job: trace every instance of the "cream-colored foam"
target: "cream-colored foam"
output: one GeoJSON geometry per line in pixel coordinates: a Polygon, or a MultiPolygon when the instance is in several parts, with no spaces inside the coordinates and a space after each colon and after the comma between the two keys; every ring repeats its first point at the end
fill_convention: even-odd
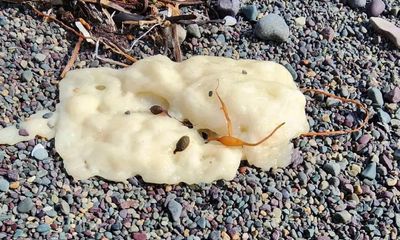
{"type": "MultiPolygon", "coordinates": [[[[71,71],[60,83],[60,103],[57,107],[57,115],[55,131],[56,150],[64,160],[64,165],[69,174],[78,179],[85,179],[95,175],[116,181],[123,181],[132,176],[140,174],[146,182],[161,183],[174,183],[183,182],[190,183],[209,182],[219,179],[233,179],[241,159],[246,159],[252,164],[266,170],[271,168],[284,167],[290,163],[291,139],[308,130],[304,108],[306,100],[294,83],[289,72],[281,65],[271,62],[247,60],[237,60],[215,57],[194,57],[181,63],[176,63],[163,56],[155,56],[139,61],[129,68],[117,70],[107,68],[87,69],[71,71]],[[219,80],[218,91],[226,105],[233,125],[233,135],[247,142],[256,142],[268,134],[282,122],[286,123],[275,135],[261,145],[254,147],[228,147],[214,141],[206,144],[197,129],[209,129],[221,135],[227,135],[225,120],[215,93],[210,97],[208,93],[216,88],[219,80]],[[177,142],[183,136],[187,136],[191,139],[187,148],[174,154],[177,142]],[[152,105],[160,105],[168,109],[171,118],[164,114],[154,115],[149,110],[152,105]],[[195,126],[190,130],[178,120],[188,119],[195,126]]],[[[0,142],[8,144],[27,139],[16,138],[4,140],[0,131],[0,142]]],[[[30,131],[42,135],[40,131],[30,131]]]]}

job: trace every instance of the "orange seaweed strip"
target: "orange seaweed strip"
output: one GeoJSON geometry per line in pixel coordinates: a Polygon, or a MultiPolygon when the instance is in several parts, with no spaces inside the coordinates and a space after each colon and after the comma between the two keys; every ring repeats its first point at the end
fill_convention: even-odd
{"type": "Polygon", "coordinates": [[[365,127],[368,121],[370,115],[368,110],[366,106],[359,102],[355,100],[345,98],[341,97],[335,95],[321,90],[313,89],[301,89],[304,93],[307,92],[311,92],[321,94],[332,98],[337,99],[344,103],[351,103],[358,107],[358,108],[363,110],[365,113],[365,117],[362,122],[357,128],[346,130],[323,131],[321,132],[309,132],[301,134],[300,136],[304,137],[325,136],[330,136],[337,135],[348,134],[359,131],[360,130],[365,127]]]}

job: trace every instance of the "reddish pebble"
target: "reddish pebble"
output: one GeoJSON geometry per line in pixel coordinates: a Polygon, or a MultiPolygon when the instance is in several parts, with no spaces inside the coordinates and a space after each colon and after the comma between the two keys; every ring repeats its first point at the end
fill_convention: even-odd
{"type": "Polygon", "coordinates": [[[29,134],[27,130],[25,129],[20,129],[18,132],[19,135],[22,136],[29,136],[29,134]]]}
{"type": "Polygon", "coordinates": [[[136,232],[138,233],[133,233],[133,239],[136,240],[146,240],[147,238],[146,234],[141,232],[136,232]]]}

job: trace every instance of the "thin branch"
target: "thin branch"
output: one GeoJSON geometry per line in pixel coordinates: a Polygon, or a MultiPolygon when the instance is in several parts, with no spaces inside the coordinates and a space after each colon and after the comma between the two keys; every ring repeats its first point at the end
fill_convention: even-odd
{"type": "Polygon", "coordinates": [[[129,13],[130,12],[119,5],[112,2],[108,0],[83,0],[81,1],[92,3],[99,3],[104,6],[112,8],[121,12],[129,13]]]}
{"type": "Polygon", "coordinates": [[[82,35],[82,34],[78,32],[61,21],[56,18],[49,15],[43,13],[34,7],[32,4],[28,3],[28,5],[32,8],[35,13],[42,17],[48,18],[60,24],[61,25],[65,28],[72,32],[79,37],[86,39],[86,37],[82,35]]]}
{"type": "Polygon", "coordinates": [[[157,0],[160,2],[169,4],[180,5],[195,5],[202,4],[205,2],[201,1],[192,1],[180,0],[176,1],[170,0],[157,0]]]}
{"type": "Polygon", "coordinates": [[[337,135],[348,134],[359,131],[360,130],[365,127],[368,121],[370,113],[369,112],[366,106],[359,102],[354,100],[341,97],[335,95],[321,90],[313,89],[300,89],[304,92],[311,92],[320,94],[336,99],[340,100],[342,102],[347,103],[351,103],[358,107],[358,108],[363,110],[365,113],[365,117],[359,127],[353,129],[345,130],[328,131],[318,132],[310,132],[301,134],[300,136],[304,137],[323,136],[330,136],[337,135]]]}
{"type": "Polygon", "coordinates": [[[71,57],[68,62],[61,74],[61,78],[64,78],[67,72],[70,70],[77,58],[79,53],[80,47],[84,39],[80,37],[77,42],[73,50],[71,57]]]}
{"type": "Polygon", "coordinates": [[[173,47],[175,59],[177,62],[181,62],[182,60],[182,54],[178,37],[178,31],[177,26],[176,24],[172,24],[172,34],[173,42],[172,40],[173,46],[173,47]]]}

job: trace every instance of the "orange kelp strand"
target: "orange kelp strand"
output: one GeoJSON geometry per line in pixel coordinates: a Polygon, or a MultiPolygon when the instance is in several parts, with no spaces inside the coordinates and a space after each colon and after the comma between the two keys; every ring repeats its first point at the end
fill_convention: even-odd
{"type": "Polygon", "coordinates": [[[309,92],[321,94],[332,98],[337,99],[344,103],[351,103],[355,105],[360,109],[362,109],[365,113],[365,117],[362,122],[357,128],[346,130],[337,130],[318,132],[309,132],[301,134],[300,136],[304,137],[323,136],[330,136],[337,135],[348,134],[359,131],[360,130],[365,127],[368,121],[370,115],[368,110],[366,106],[359,102],[355,100],[345,98],[341,97],[335,95],[321,90],[313,89],[301,89],[304,93],[309,92]]]}

